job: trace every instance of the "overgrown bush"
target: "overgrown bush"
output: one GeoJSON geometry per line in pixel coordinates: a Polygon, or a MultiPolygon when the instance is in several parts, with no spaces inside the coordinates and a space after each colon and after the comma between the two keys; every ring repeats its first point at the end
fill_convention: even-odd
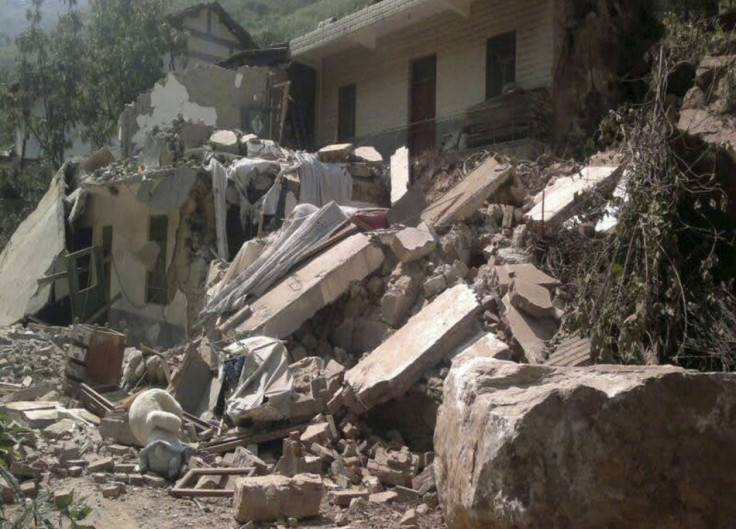
{"type": "Polygon", "coordinates": [[[615,113],[607,120],[604,137],[626,155],[628,163],[624,179],[626,195],[615,204],[619,209],[617,227],[611,235],[587,238],[566,229],[542,242],[545,265],[572,285],[575,299],[566,323],[568,329],[591,337],[594,348],[603,359],[627,364],[668,363],[704,370],[732,371],[736,366],[736,290],[734,286],[736,267],[736,205],[730,202],[723,183],[736,169],[736,162],[720,147],[710,147],[677,131],[672,121],[665,83],[669,72],[683,57],[679,46],[671,46],[666,43],[653,70],[650,96],[644,105],[615,113]]]}

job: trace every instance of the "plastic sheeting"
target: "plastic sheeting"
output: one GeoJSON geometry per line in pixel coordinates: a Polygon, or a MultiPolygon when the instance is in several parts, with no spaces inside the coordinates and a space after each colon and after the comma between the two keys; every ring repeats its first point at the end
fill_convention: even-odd
{"type": "Polygon", "coordinates": [[[336,203],[332,202],[318,210],[312,205],[299,205],[256,260],[227,285],[222,288],[207,304],[203,312],[209,314],[219,314],[240,310],[245,304],[249,296],[259,297],[316,247],[326,241],[335,230],[348,220],[348,216],[336,203]]]}
{"type": "Polygon", "coordinates": [[[226,413],[236,426],[247,419],[258,421],[275,421],[289,418],[289,407],[293,381],[289,366],[287,349],[281,341],[269,337],[257,336],[238,341],[228,346],[225,350],[229,355],[244,356],[243,367],[237,387],[227,402],[226,413]]]}

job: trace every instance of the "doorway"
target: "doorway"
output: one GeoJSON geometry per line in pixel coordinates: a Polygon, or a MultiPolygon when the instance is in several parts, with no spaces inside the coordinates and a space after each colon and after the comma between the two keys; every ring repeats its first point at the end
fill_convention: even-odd
{"type": "Polygon", "coordinates": [[[414,156],[436,148],[436,54],[413,61],[411,65],[410,112],[410,151],[414,156]]]}

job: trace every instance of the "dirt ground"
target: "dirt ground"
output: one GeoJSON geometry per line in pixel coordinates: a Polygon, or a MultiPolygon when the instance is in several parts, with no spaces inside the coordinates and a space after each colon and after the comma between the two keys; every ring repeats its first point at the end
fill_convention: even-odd
{"type": "MultiPolygon", "coordinates": [[[[244,526],[233,518],[232,500],[223,498],[180,499],[172,496],[169,489],[160,489],[127,485],[127,492],[115,499],[102,498],[101,485],[95,484],[88,475],[78,478],[52,479],[49,485],[50,490],[73,490],[76,497],[85,498],[85,503],[94,511],[83,523],[98,529],[165,529],[198,528],[238,529],[244,526]]],[[[377,529],[397,527],[406,510],[416,506],[411,504],[386,505],[363,502],[351,509],[343,509],[329,504],[326,494],[322,507],[322,517],[299,521],[298,526],[319,529],[338,527],[377,529]]],[[[442,511],[438,508],[419,516],[419,528],[424,529],[445,529],[442,511]]],[[[260,528],[286,526],[285,522],[255,525],[260,528]]]]}

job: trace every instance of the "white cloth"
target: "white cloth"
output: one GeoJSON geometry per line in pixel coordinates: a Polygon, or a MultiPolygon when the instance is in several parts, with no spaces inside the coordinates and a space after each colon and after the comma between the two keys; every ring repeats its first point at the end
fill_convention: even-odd
{"type": "Polygon", "coordinates": [[[281,341],[269,337],[257,336],[238,341],[228,346],[225,350],[229,355],[244,356],[245,360],[238,384],[226,405],[226,413],[236,425],[247,419],[258,421],[275,421],[288,418],[293,378],[289,366],[287,349],[281,341]]]}

